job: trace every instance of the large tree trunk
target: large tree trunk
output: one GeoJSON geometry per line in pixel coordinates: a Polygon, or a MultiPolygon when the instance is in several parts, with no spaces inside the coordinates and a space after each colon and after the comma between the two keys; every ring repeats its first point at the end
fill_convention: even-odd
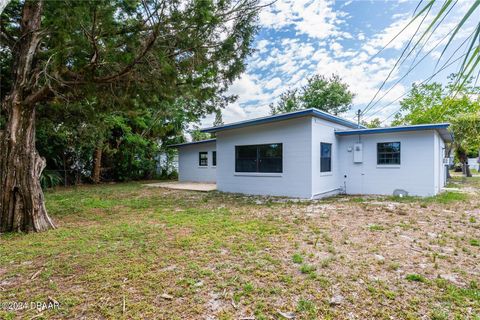
{"type": "Polygon", "coordinates": [[[12,113],[9,117],[7,125],[1,144],[2,155],[0,159],[1,196],[0,203],[0,232],[25,231],[43,231],[55,227],[48,215],[44,203],[44,196],[40,184],[40,175],[45,166],[45,160],[39,156],[35,149],[35,113],[33,107],[26,107],[16,103],[12,108],[12,113]]]}
{"type": "Polygon", "coordinates": [[[469,167],[468,160],[468,159],[464,162],[463,166],[464,164],[464,173],[466,177],[472,177],[472,175],[469,167]]]}
{"type": "Polygon", "coordinates": [[[47,213],[44,202],[44,196],[40,184],[40,175],[45,166],[45,160],[38,155],[35,146],[35,104],[44,98],[48,91],[44,88],[40,89],[36,86],[36,77],[38,70],[34,70],[34,59],[40,40],[40,29],[42,6],[42,1],[31,1],[27,0],[23,8],[21,24],[21,39],[15,48],[14,79],[11,91],[1,104],[7,117],[7,123],[4,131],[0,138],[0,232],[23,231],[42,231],[55,227],[47,213]]]}
{"type": "Polygon", "coordinates": [[[460,161],[462,165],[462,173],[467,177],[472,177],[472,176],[468,163],[468,158],[466,153],[463,149],[459,149],[458,153],[457,154],[460,161]]]}
{"type": "Polygon", "coordinates": [[[101,175],[101,166],[103,149],[102,145],[98,145],[100,146],[97,146],[94,152],[93,166],[92,173],[92,181],[95,183],[100,183],[101,175]]]}

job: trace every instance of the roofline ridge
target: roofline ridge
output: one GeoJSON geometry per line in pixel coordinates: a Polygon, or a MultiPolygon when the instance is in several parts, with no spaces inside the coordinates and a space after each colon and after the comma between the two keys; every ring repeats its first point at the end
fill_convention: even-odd
{"type": "MultiPolygon", "coordinates": [[[[349,127],[355,128],[359,125],[351,121],[315,108],[307,108],[309,109],[304,109],[280,114],[261,117],[236,122],[215,127],[210,127],[204,128],[199,131],[204,132],[213,132],[237,128],[241,127],[261,124],[284,120],[299,117],[303,115],[309,115],[321,118],[328,121],[349,127]]],[[[360,125],[361,128],[366,128],[362,125],[360,125]]]]}

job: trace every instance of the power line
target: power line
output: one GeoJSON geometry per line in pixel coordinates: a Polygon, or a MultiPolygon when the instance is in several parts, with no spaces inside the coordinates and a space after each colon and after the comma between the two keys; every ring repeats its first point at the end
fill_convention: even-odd
{"type": "Polygon", "coordinates": [[[406,25],[385,45],[376,53],[369,59],[366,61],[370,62],[382,52],[401,34],[422,14],[427,8],[428,7],[430,11],[431,6],[434,4],[435,0],[430,0],[429,4],[426,5],[419,13],[415,15],[415,14],[423,1],[424,0],[420,0],[413,14],[413,19],[411,19],[409,23],[406,25]]]}
{"type": "MultiPolygon", "coordinates": [[[[387,76],[373,97],[364,109],[363,108],[362,114],[366,114],[364,113],[371,108],[371,105],[392,74],[395,69],[402,59],[407,50],[410,46],[413,40],[417,34],[424,21],[428,15],[429,11],[430,13],[431,6],[430,6],[427,12],[424,17],[423,17],[414,34],[409,40],[407,44],[403,50],[400,56],[397,60],[387,76]]],[[[410,52],[407,56],[410,55],[411,51],[410,52]]]]}
{"type": "MultiPolygon", "coordinates": [[[[419,85],[422,85],[428,82],[435,76],[442,71],[452,65],[465,56],[465,54],[463,54],[447,65],[445,65],[435,73],[428,78],[421,82],[419,85]]],[[[399,100],[401,98],[412,91],[412,89],[411,89],[393,101],[386,105],[381,108],[383,109],[388,106],[399,100]]],[[[383,123],[401,110],[396,110],[381,122],[382,123],[383,123]]]]}
{"type": "MultiPolygon", "coordinates": [[[[410,21],[409,25],[422,13],[428,8],[428,10],[414,34],[409,41],[402,53],[385,80],[383,82],[374,96],[364,109],[363,114],[365,114],[381,101],[400,81],[398,81],[380,98],[376,102],[372,104],[378,94],[384,86],[397,66],[397,65],[402,66],[405,62],[421,43],[421,46],[412,62],[408,71],[402,78],[403,80],[418,64],[415,63],[419,55],[433,34],[438,28],[453,9],[459,0],[455,0],[452,5],[452,0],[447,0],[441,7],[439,12],[420,37],[409,51],[407,55],[403,57],[406,51],[410,46],[413,40],[417,34],[425,19],[428,15],[433,4],[432,2],[426,5],[418,15],[410,21]],[[422,41],[427,34],[428,36],[422,45],[422,41]]],[[[454,27],[447,35],[457,29],[454,27]]],[[[420,5],[418,4],[415,13],[420,5]]],[[[425,59],[425,56],[421,59],[421,60],[425,59]]],[[[400,33],[404,31],[405,27],[400,33]]],[[[394,39],[399,35],[397,34],[394,39]]],[[[441,43],[445,39],[442,39],[441,43]]],[[[380,52],[384,49],[383,47],[380,52]]]]}
{"type": "MultiPolygon", "coordinates": [[[[450,7],[450,8],[447,12],[429,34],[429,35],[420,48],[417,53],[411,64],[411,66],[414,64],[420,54],[423,50],[423,49],[434,33],[443,22],[455,6],[457,4],[458,0],[450,7]]],[[[447,34],[450,34],[455,29],[453,29],[447,34]]],[[[442,41],[444,40],[443,38],[442,41]]]]}
{"type": "MultiPolygon", "coordinates": [[[[446,65],[467,41],[472,37],[474,32],[472,32],[469,37],[466,38],[452,54],[450,58],[446,61],[440,70],[436,72],[429,78],[427,79],[430,79],[441,71],[443,71],[446,67],[450,66],[451,64],[447,66],[446,65]]],[[[401,96],[400,97],[378,109],[376,109],[374,113],[369,116],[369,118],[373,117],[375,114],[384,109],[388,106],[395,102],[406,94],[410,92],[412,90],[409,90],[401,96]]],[[[410,70],[408,72],[412,70],[422,61],[448,36],[451,31],[445,35],[435,46],[433,49],[432,49],[410,70]]],[[[409,74],[407,73],[392,86],[374,105],[378,103],[382,99],[402,80],[409,74]]],[[[465,56],[465,52],[461,57],[465,56]]]]}
{"type": "Polygon", "coordinates": [[[429,56],[429,54],[439,46],[453,30],[453,29],[443,37],[433,48],[422,57],[415,65],[410,67],[408,71],[393,85],[372,105],[368,111],[363,114],[365,114],[373,110],[372,108],[376,105],[389,93],[406,77],[408,76],[410,72],[418,66],[425,58],[429,56]]]}

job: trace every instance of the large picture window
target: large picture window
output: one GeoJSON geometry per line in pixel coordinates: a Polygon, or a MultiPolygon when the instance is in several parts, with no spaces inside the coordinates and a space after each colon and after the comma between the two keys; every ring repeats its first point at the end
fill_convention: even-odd
{"type": "Polygon", "coordinates": [[[208,152],[199,152],[199,166],[208,166],[208,152]]]}
{"type": "Polygon", "coordinates": [[[387,142],[383,143],[377,143],[377,165],[400,165],[400,142],[387,142]]]}
{"type": "Polygon", "coordinates": [[[321,143],[320,158],[320,171],[323,172],[331,172],[331,159],[332,151],[331,153],[332,145],[333,144],[327,143],[321,143]]]}
{"type": "Polygon", "coordinates": [[[283,160],[282,143],[278,143],[274,144],[255,145],[241,146],[235,146],[235,172],[252,172],[275,173],[279,173],[283,172],[283,160]]]}

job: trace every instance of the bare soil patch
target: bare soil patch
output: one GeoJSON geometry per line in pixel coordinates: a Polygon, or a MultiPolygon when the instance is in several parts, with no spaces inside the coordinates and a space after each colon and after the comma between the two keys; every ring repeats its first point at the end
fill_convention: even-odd
{"type": "Polygon", "coordinates": [[[136,183],[64,189],[47,193],[47,206],[60,228],[43,234],[0,235],[0,302],[59,301],[59,309],[32,309],[10,310],[2,305],[0,318],[75,319],[281,319],[304,319],[477,319],[480,315],[480,218],[479,181],[456,178],[452,183],[475,193],[462,194],[450,193],[429,199],[377,197],[339,197],[318,201],[292,201],[285,199],[249,197],[211,192],[197,192],[144,187],[136,183]]]}

